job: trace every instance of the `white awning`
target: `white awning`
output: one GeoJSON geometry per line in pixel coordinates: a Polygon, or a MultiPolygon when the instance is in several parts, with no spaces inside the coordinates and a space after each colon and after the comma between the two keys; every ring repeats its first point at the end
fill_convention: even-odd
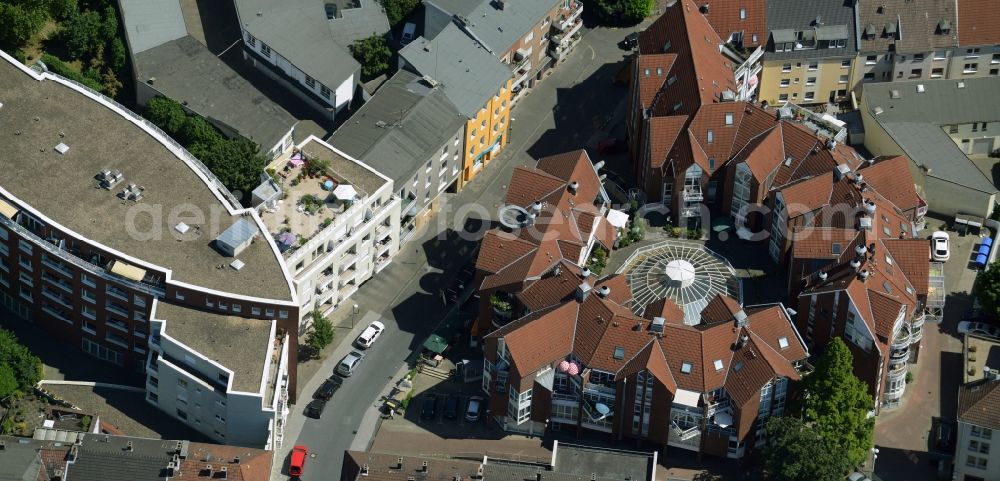
{"type": "Polygon", "coordinates": [[[357,192],[355,188],[351,185],[347,184],[340,184],[333,190],[333,194],[337,199],[342,200],[354,200],[357,196],[357,192]]]}
{"type": "Polygon", "coordinates": [[[13,220],[17,213],[18,213],[18,209],[8,203],[2,199],[0,199],[0,214],[8,218],[13,220]]]}
{"type": "Polygon", "coordinates": [[[609,209],[607,216],[607,221],[613,226],[617,228],[622,228],[626,226],[628,222],[629,217],[627,213],[617,210],[613,209],[609,209]]]}
{"type": "Polygon", "coordinates": [[[676,394],[674,398],[674,403],[675,403],[691,407],[698,407],[699,402],[701,395],[699,393],[678,388],[676,394]]]}
{"type": "Polygon", "coordinates": [[[714,415],[714,423],[719,426],[723,428],[733,425],[733,420],[732,416],[728,413],[724,412],[719,412],[714,415]]]}
{"type": "Polygon", "coordinates": [[[113,261],[110,267],[110,271],[115,274],[135,281],[141,281],[145,276],[145,270],[120,261],[113,261]]]}

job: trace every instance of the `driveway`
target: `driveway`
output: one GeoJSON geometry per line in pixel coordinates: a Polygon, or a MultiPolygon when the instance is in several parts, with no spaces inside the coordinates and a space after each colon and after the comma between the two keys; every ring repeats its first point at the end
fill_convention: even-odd
{"type": "MultiPolygon", "coordinates": [[[[962,376],[962,340],[956,331],[958,322],[972,304],[970,294],[976,271],[967,268],[972,250],[980,239],[974,235],[958,237],[956,233],[949,232],[951,240],[951,259],[945,264],[946,304],[943,322],[939,324],[925,323],[918,362],[909,366],[914,380],[907,386],[902,405],[894,409],[883,410],[877,418],[875,430],[875,444],[879,450],[875,471],[882,479],[936,480],[936,466],[931,464],[929,452],[932,420],[935,416],[953,420],[956,416],[957,392],[962,376]]],[[[930,218],[926,234],[938,228],[943,221],[930,218]]]]}
{"type": "Polygon", "coordinates": [[[369,319],[381,318],[388,328],[358,373],[334,397],[322,420],[306,420],[301,414],[304,403],[347,349],[346,345],[336,350],[312,380],[299,379],[306,384],[302,401],[293,410],[283,446],[276,455],[275,472],[284,472],[291,446],[305,443],[317,457],[310,461],[309,473],[303,479],[339,479],[343,452],[348,449],[365,449],[378,425],[377,400],[387,382],[398,379],[404,362],[445,315],[450,306],[442,305],[440,291],[448,285],[462,266],[473,259],[476,246],[506,191],[511,170],[518,165],[533,165],[539,157],[596,144],[612,126],[607,120],[609,113],[622,110],[627,90],[612,83],[614,76],[624,64],[624,52],[615,47],[624,30],[586,30],[574,53],[526,98],[516,105],[512,115],[511,141],[502,155],[458,194],[449,195],[436,218],[402,248],[392,265],[364,285],[352,299],[365,316],[354,330],[358,332],[369,319]]]}

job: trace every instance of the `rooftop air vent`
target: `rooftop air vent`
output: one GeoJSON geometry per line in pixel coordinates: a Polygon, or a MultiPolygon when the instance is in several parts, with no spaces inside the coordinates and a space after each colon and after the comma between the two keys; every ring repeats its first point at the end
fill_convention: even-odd
{"type": "Polygon", "coordinates": [[[924,84],[917,84],[916,87],[916,92],[920,93],[924,93],[925,92],[925,88],[924,84]]]}
{"type": "Polygon", "coordinates": [[[845,164],[838,164],[834,169],[835,180],[839,181],[839,180],[843,179],[846,174],[850,171],[850,167],[845,164]]]}
{"type": "Polygon", "coordinates": [[[603,285],[598,289],[598,293],[601,298],[607,298],[610,294],[611,290],[609,286],[605,285],[603,285]]]}
{"type": "Polygon", "coordinates": [[[863,184],[862,183],[864,179],[863,174],[859,173],[857,173],[854,177],[854,183],[857,185],[863,184]]]}
{"type": "Polygon", "coordinates": [[[542,202],[539,200],[537,200],[532,203],[531,207],[531,211],[536,213],[536,214],[541,212],[542,208],[542,202]]]}
{"type": "Polygon", "coordinates": [[[570,193],[575,195],[578,191],[579,187],[579,183],[576,181],[570,181],[567,187],[570,193]]]}
{"type": "Polygon", "coordinates": [[[116,185],[124,180],[124,174],[118,168],[113,170],[103,170],[98,173],[97,178],[102,188],[109,190],[116,185]]]}
{"type": "Polygon", "coordinates": [[[890,98],[893,99],[900,99],[901,97],[899,90],[895,89],[891,89],[890,92],[890,98]]]}
{"type": "Polygon", "coordinates": [[[965,82],[960,80],[959,82],[958,80],[957,87],[959,89],[964,89],[965,87],[965,82]]]}
{"type": "Polygon", "coordinates": [[[590,269],[585,267],[585,268],[582,269],[581,273],[581,277],[584,279],[586,279],[590,277],[591,273],[590,269]]]}
{"type": "MultiPolygon", "coordinates": [[[[181,234],[185,234],[190,230],[190,226],[183,222],[180,222],[174,226],[174,228],[177,232],[181,234]]],[[[179,445],[178,448],[179,450],[179,445]]]]}
{"type": "Polygon", "coordinates": [[[857,255],[860,256],[864,256],[867,252],[867,248],[864,244],[860,244],[856,246],[855,250],[857,255]]]}
{"type": "Polygon", "coordinates": [[[873,201],[869,200],[866,200],[863,205],[863,207],[865,211],[868,215],[872,215],[875,213],[876,209],[876,205],[873,201]]]}
{"type": "Polygon", "coordinates": [[[859,276],[859,277],[862,281],[866,281],[869,277],[870,276],[870,272],[866,269],[860,271],[859,276]]]}
{"type": "Polygon", "coordinates": [[[880,115],[885,112],[884,111],[880,106],[876,106],[873,110],[874,115],[878,116],[879,115],[880,115]]]}
{"type": "Polygon", "coordinates": [[[824,271],[819,271],[817,275],[818,278],[821,282],[826,280],[828,278],[828,274],[824,271]]]}
{"type": "Polygon", "coordinates": [[[850,261],[849,264],[852,268],[856,271],[860,269],[861,263],[860,259],[855,258],[850,261]]]}
{"type": "Polygon", "coordinates": [[[741,309],[734,314],[734,322],[736,327],[745,327],[748,323],[748,317],[744,310],[741,309]]]}
{"type": "Polygon", "coordinates": [[[238,259],[235,259],[234,261],[230,263],[230,267],[237,271],[239,271],[245,266],[244,262],[238,259]]]}
{"type": "Polygon", "coordinates": [[[69,151],[69,146],[64,143],[59,143],[53,148],[60,154],[64,154],[69,151]]]}

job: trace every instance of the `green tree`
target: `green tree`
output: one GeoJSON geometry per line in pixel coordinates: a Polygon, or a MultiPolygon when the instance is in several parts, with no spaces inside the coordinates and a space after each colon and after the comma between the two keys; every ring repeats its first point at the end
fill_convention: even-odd
{"type": "Polygon", "coordinates": [[[220,140],[210,145],[205,151],[201,159],[209,168],[216,177],[232,192],[242,192],[245,198],[249,198],[249,193],[259,184],[261,175],[267,162],[266,158],[260,154],[258,145],[243,138],[227,140],[220,140]]]}
{"type": "Polygon", "coordinates": [[[318,353],[332,342],[335,334],[331,321],[323,316],[318,310],[311,313],[312,321],[312,328],[305,341],[307,346],[311,348],[314,352],[318,353]]]}
{"type": "Polygon", "coordinates": [[[805,388],[808,394],[804,407],[805,418],[815,432],[830,446],[837,446],[844,449],[844,456],[849,466],[860,466],[866,459],[869,451],[873,445],[873,435],[874,419],[868,417],[868,413],[873,407],[873,400],[866,385],[853,374],[853,357],[847,345],[839,338],[835,338],[827,345],[826,350],[817,362],[815,372],[805,378],[805,388]]]}
{"type": "Polygon", "coordinates": [[[847,461],[845,450],[842,446],[830,444],[821,435],[799,419],[792,417],[774,417],[767,421],[766,428],[768,443],[764,450],[764,465],[770,477],[784,481],[840,481],[844,479],[844,475],[851,467],[847,461]]]}
{"type": "Polygon", "coordinates": [[[18,389],[18,381],[12,368],[6,365],[0,364],[0,399],[6,398],[9,395],[18,389]]]}
{"type": "Polygon", "coordinates": [[[653,4],[653,0],[621,0],[621,7],[623,16],[627,21],[634,22],[639,22],[652,13],[653,4]]]}
{"type": "Polygon", "coordinates": [[[392,56],[392,52],[386,40],[382,36],[374,35],[373,36],[355,41],[351,48],[354,57],[362,66],[361,75],[363,81],[367,81],[377,77],[382,74],[387,72],[389,68],[389,61],[392,56]]]}
{"type": "Polygon", "coordinates": [[[126,60],[126,50],[121,38],[115,37],[110,44],[110,52],[108,56],[107,63],[108,68],[115,72],[119,72],[124,68],[126,60]]]}
{"type": "Polygon", "coordinates": [[[381,4],[385,10],[388,21],[393,28],[410,15],[409,14],[422,2],[419,0],[381,0],[381,4]]]}
{"type": "Polygon", "coordinates": [[[1000,319],[1000,263],[992,263],[989,270],[980,271],[975,280],[974,289],[975,294],[981,304],[982,310],[985,315],[992,319],[1000,319]]]}
{"type": "Polygon", "coordinates": [[[51,16],[52,17],[57,20],[64,20],[74,13],[78,11],[78,7],[77,0],[48,0],[48,11],[51,16]]]}
{"type": "Polygon", "coordinates": [[[187,120],[187,115],[182,106],[177,102],[171,99],[164,97],[156,97],[149,100],[145,112],[145,117],[171,136],[175,138],[187,120]]]}
{"type": "Polygon", "coordinates": [[[200,116],[195,115],[187,116],[177,135],[177,136],[182,143],[186,145],[202,144],[208,146],[212,146],[218,143],[222,140],[222,136],[215,127],[210,124],[207,120],[200,116]]]}
{"type": "Polygon", "coordinates": [[[73,59],[91,58],[103,42],[102,20],[99,14],[92,11],[87,12],[71,14],[63,23],[58,37],[67,57],[73,59]]]}
{"type": "Polygon", "coordinates": [[[110,42],[117,38],[118,38],[118,20],[115,8],[110,4],[105,7],[102,18],[101,29],[101,36],[104,41],[110,42]]]}
{"type": "Polygon", "coordinates": [[[21,390],[28,390],[38,383],[41,378],[41,361],[24,346],[20,344],[13,333],[4,329],[0,329],[0,366],[6,366],[12,371],[17,384],[17,388],[21,390]]]}
{"type": "Polygon", "coordinates": [[[48,12],[35,2],[23,2],[15,0],[13,1],[0,1],[0,40],[0,48],[8,51],[12,51],[23,46],[26,42],[42,28],[48,16],[48,12]]]}

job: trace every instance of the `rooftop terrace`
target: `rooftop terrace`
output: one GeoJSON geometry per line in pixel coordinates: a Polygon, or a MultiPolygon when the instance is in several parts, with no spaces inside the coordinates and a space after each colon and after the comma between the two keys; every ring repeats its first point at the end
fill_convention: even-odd
{"type": "MultiPolygon", "coordinates": [[[[262,210],[262,218],[267,228],[281,248],[297,246],[311,238],[332,223],[340,222],[336,219],[350,215],[355,204],[361,209],[361,201],[379,189],[389,181],[359,162],[330,147],[318,139],[314,138],[301,145],[302,160],[289,160],[277,171],[284,195],[275,208],[262,210]],[[311,175],[310,171],[313,163],[329,161],[329,165],[322,170],[311,175]],[[348,196],[341,195],[339,189],[350,191],[347,186],[355,191],[355,200],[350,201],[348,196]],[[293,234],[294,239],[284,237],[285,233],[293,234]]],[[[284,254],[289,255],[295,249],[287,249],[284,254]]]]}
{"type": "MultiPolygon", "coordinates": [[[[275,347],[280,355],[280,346],[269,345],[272,321],[245,318],[202,311],[158,301],[155,314],[156,319],[166,321],[164,333],[223,366],[233,371],[232,386],[233,391],[250,392],[259,392],[265,361],[271,364],[270,375],[274,375],[277,369],[274,355],[275,347]]],[[[218,384],[214,379],[210,384],[218,384]]]]}
{"type": "Polygon", "coordinates": [[[1000,369],[1000,342],[989,338],[976,335],[966,335],[965,339],[965,369],[963,375],[963,384],[978,380],[984,378],[984,368],[996,369],[1000,369]]]}
{"type": "Polygon", "coordinates": [[[68,86],[70,82],[47,77],[40,81],[4,55],[0,57],[0,133],[4,150],[4,168],[0,174],[0,189],[14,198],[12,203],[30,207],[40,215],[95,242],[139,260],[172,271],[171,279],[192,285],[235,294],[270,299],[291,300],[291,291],[278,257],[266,237],[259,237],[237,257],[246,265],[239,271],[227,266],[234,260],[223,256],[213,246],[213,239],[239,219],[220,192],[208,184],[190,154],[132,113],[92,93],[85,94],[68,86]],[[96,175],[104,169],[121,169],[125,180],[110,190],[99,188],[96,175]],[[115,194],[131,183],[142,187],[141,202],[125,201],[115,194]],[[191,229],[184,235],[173,229],[179,215],[191,229]],[[62,155],[54,148],[61,143],[69,147],[62,155]]]}

